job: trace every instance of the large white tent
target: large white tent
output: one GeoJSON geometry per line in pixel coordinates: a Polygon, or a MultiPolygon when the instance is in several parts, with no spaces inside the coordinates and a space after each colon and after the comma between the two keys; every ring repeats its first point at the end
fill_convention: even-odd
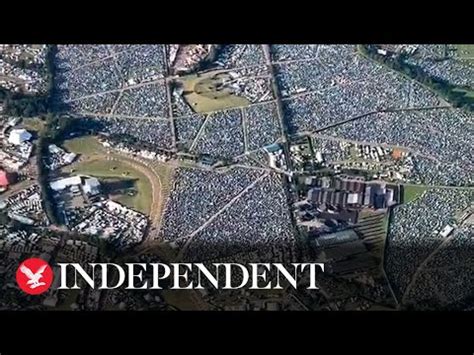
{"type": "Polygon", "coordinates": [[[11,131],[11,132],[8,139],[9,143],[16,145],[19,145],[24,142],[30,140],[32,136],[29,132],[24,129],[15,129],[11,131]]]}

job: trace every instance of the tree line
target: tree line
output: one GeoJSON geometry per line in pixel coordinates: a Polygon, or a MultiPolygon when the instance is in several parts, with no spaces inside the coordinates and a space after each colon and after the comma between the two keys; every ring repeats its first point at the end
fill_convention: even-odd
{"type": "Polygon", "coordinates": [[[54,59],[56,54],[57,49],[55,45],[49,45],[47,51],[45,61],[45,73],[47,85],[45,93],[35,95],[18,92],[12,92],[4,88],[0,88],[0,100],[3,104],[3,110],[6,115],[25,117],[31,117],[44,115],[52,111],[54,85],[55,67],[54,59]]]}
{"type": "Polygon", "coordinates": [[[45,163],[45,158],[49,153],[48,149],[49,145],[58,139],[68,123],[68,120],[61,120],[54,114],[53,105],[53,93],[55,85],[55,57],[57,49],[55,45],[49,45],[47,51],[45,62],[45,73],[47,84],[46,92],[42,94],[34,95],[17,92],[12,92],[4,88],[0,88],[0,101],[3,105],[3,112],[7,115],[19,117],[39,117],[45,121],[44,129],[40,130],[37,145],[37,152],[38,158],[36,159],[38,171],[38,180],[41,190],[41,195],[45,211],[50,221],[55,224],[59,221],[59,217],[54,205],[53,193],[48,182],[49,170],[45,163]]]}
{"type": "Polygon", "coordinates": [[[376,45],[360,45],[359,50],[362,54],[387,66],[394,70],[402,73],[430,88],[442,96],[455,107],[462,108],[470,111],[474,111],[474,98],[468,95],[468,91],[472,91],[474,88],[456,86],[440,78],[431,76],[421,67],[407,62],[408,57],[406,53],[401,53],[394,56],[386,56],[378,53],[376,45]]]}
{"type": "Polygon", "coordinates": [[[55,206],[54,197],[54,193],[49,184],[49,169],[46,165],[46,158],[49,154],[49,145],[54,144],[59,144],[63,139],[64,135],[70,132],[71,126],[75,125],[76,120],[68,116],[58,116],[51,112],[46,115],[46,122],[44,127],[39,136],[37,143],[37,148],[38,156],[37,160],[38,174],[38,182],[41,188],[42,199],[46,213],[52,224],[60,224],[61,218],[60,213],[55,206]]]}
{"type": "Polygon", "coordinates": [[[49,154],[49,145],[54,143],[61,139],[63,132],[67,130],[68,125],[70,121],[65,117],[59,117],[55,112],[53,106],[53,97],[55,86],[55,57],[57,49],[55,45],[50,45],[47,52],[45,64],[47,83],[47,89],[45,94],[33,96],[31,95],[21,95],[17,97],[14,95],[7,95],[5,107],[6,113],[14,116],[27,117],[38,116],[45,120],[44,129],[40,130],[37,145],[37,158],[38,180],[41,190],[41,195],[45,211],[52,224],[59,224],[60,218],[59,212],[55,206],[53,192],[48,182],[49,174],[49,169],[46,164],[46,158],[49,154]]]}

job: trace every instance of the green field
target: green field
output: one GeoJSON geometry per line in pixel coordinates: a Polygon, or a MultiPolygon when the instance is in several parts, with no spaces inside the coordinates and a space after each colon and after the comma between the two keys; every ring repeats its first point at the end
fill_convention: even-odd
{"type": "Polygon", "coordinates": [[[63,146],[70,152],[75,152],[73,153],[79,154],[86,158],[96,155],[105,154],[105,149],[99,142],[96,137],[92,136],[86,136],[82,137],[70,139],[64,142],[63,146]]]}
{"type": "MultiPolygon", "coordinates": [[[[136,200],[140,186],[137,186],[137,180],[133,178],[118,178],[114,177],[112,178],[101,178],[102,188],[103,191],[110,196],[111,199],[116,201],[122,204],[127,206],[137,206],[137,202],[136,200]]],[[[138,209],[137,207],[134,209],[138,209]]]]}
{"type": "MultiPolygon", "coordinates": [[[[455,45],[455,46],[457,50],[457,57],[472,64],[474,64],[474,45],[455,45]]],[[[453,91],[464,92],[467,98],[468,97],[474,99],[474,90],[464,89],[465,88],[460,88],[453,91]]]]}
{"type": "Polygon", "coordinates": [[[74,167],[74,174],[80,174],[97,177],[103,182],[107,183],[112,181],[116,182],[122,180],[133,181],[134,189],[137,193],[133,196],[126,194],[111,195],[112,199],[124,205],[146,214],[149,214],[152,200],[152,188],[150,183],[146,176],[129,165],[123,162],[114,160],[86,160],[78,163],[74,167]]]}
{"type": "MultiPolygon", "coordinates": [[[[87,136],[66,140],[63,145],[68,151],[80,154],[81,161],[73,166],[73,170],[74,174],[80,174],[98,177],[101,181],[106,183],[112,181],[129,180],[133,181],[133,190],[137,191],[132,197],[128,193],[120,194],[112,194],[110,197],[114,200],[124,205],[146,214],[149,214],[152,200],[151,189],[151,183],[145,175],[133,167],[125,161],[117,160],[106,160],[105,156],[106,150],[94,136],[87,136]]],[[[67,166],[64,170],[71,171],[67,166]]]]}
{"type": "Polygon", "coordinates": [[[427,190],[427,187],[422,185],[418,186],[412,186],[404,185],[403,187],[404,191],[403,198],[404,203],[407,203],[413,200],[422,194],[423,192],[427,190]]]}
{"type": "Polygon", "coordinates": [[[474,45],[455,45],[455,46],[457,50],[457,55],[459,58],[467,60],[474,63],[474,45]]]}
{"type": "Polygon", "coordinates": [[[180,78],[180,82],[183,86],[184,90],[184,98],[194,111],[200,113],[209,112],[237,107],[244,107],[249,105],[250,101],[244,97],[234,95],[229,88],[221,87],[223,82],[232,80],[227,73],[220,71],[214,71],[212,72],[204,73],[199,75],[195,74],[186,76],[180,78]]]}

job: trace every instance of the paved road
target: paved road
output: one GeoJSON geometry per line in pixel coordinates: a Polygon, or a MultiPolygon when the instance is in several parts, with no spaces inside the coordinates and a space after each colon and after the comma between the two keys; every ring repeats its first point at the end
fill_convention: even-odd
{"type": "MultiPolygon", "coordinates": [[[[110,114],[112,115],[114,114],[121,99],[123,95],[123,92],[124,91],[120,92],[111,109],[110,114]]],[[[89,114],[85,113],[87,114],[85,115],[91,115],[89,114]]]]}
{"type": "Polygon", "coordinates": [[[13,195],[35,184],[37,182],[35,181],[29,180],[25,180],[20,182],[13,185],[9,186],[8,190],[0,194],[0,201],[6,199],[12,195],[13,195]]]}

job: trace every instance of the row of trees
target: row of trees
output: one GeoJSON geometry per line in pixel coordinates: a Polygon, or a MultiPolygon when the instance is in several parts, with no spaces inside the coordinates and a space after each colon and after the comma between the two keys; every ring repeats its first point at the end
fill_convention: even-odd
{"type": "Polygon", "coordinates": [[[25,117],[32,117],[42,115],[48,112],[48,99],[46,95],[40,95],[36,96],[30,95],[23,95],[15,93],[16,94],[8,94],[3,102],[4,106],[4,111],[7,115],[25,117]]]}
{"type": "Polygon", "coordinates": [[[56,46],[50,45],[48,48],[46,56],[44,69],[47,83],[46,91],[44,94],[34,95],[17,92],[12,92],[2,88],[0,90],[0,100],[3,104],[3,109],[6,115],[25,117],[33,117],[43,115],[52,111],[54,84],[54,79],[55,72],[54,65],[54,60],[56,52],[56,46]]]}
{"type": "Polygon", "coordinates": [[[63,126],[53,112],[52,100],[55,80],[55,65],[54,60],[56,52],[56,46],[50,45],[48,48],[44,68],[47,85],[46,92],[43,94],[35,95],[25,94],[18,92],[12,92],[4,88],[0,88],[0,102],[2,103],[4,113],[8,115],[20,117],[37,117],[45,120],[44,128],[39,133],[37,145],[37,154],[38,182],[41,188],[42,199],[45,210],[51,222],[57,224],[59,219],[58,214],[54,206],[54,201],[48,181],[48,176],[49,172],[43,157],[47,157],[49,144],[54,141],[59,137],[61,131],[55,128],[63,126]]]}
{"type": "Polygon", "coordinates": [[[360,45],[359,50],[362,54],[377,61],[382,63],[391,68],[406,75],[430,88],[442,96],[455,107],[463,108],[474,112],[474,98],[469,96],[468,93],[474,88],[466,87],[460,87],[452,84],[440,78],[430,76],[424,69],[416,65],[407,62],[407,55],[402,53],[392,57],[379,54],[375,45],[360,45]]]}
{"type": "Polygon", "coordinates": [[[47,157],[49,153],[48,148],[50,144],[58,144],[62,141],[64,137],[76,123],[76,120],[68,116],[60,116],[50,112],[45,117],[46,124],[39,136],[37,144],[38,160],[37,158],[38,174],[38,181],[41,187],[42,198],[45,210],[50,220],[53,224],[60,224],[61,219],[60,212],[56,209],[54,201],[53,192],[48,182],[49,170],[45,163],[45,157],[47,157]]]}
{"type": "MultiPolygon", "coordinates": [[[[43,128],[39,133],[37,145],[37,154],[38,182],[41,188],[41,192],[43,204],[46,213],[51,223],[58,224],[61,219],[55,205],[54,200],[53,193],[48,181],[49,173],[49,169],[46,165],[45,160],[49,153],[48,146],[58,140],[67,122],[61,123],[61,121],[54,112],[52,103],[55,85],[55,64],[56,46],[50,45],[48,48],[45,65],[47,71],[46,75],[47,79],[47,89],[46,94],[40,97],[43,106],[32,106],[37,109],[31,112],[31,116],[41,116],[45,119],[45,124],[43,128]]],[[[10,110],[15,106],[20,112],[17,116],[25,116],[29,117],[30,111],[24,111],[22,106],[17,102],[12,106],[6,106],[10,110]]],[[[27,105],[32,103],[30,101],[27,105]]]]}
{"type": "Polygon", "coordinates": [[[0,59],[5,62],[15,66],[21,69],[25,69],[37,71],[37,70],[41,70],[42,66],[40,63],[36,63],[22,58],[16,60],[11,58],[11,57],[0,54],[0,59]]]}
{"type": "Polygon", "coordinates": [[[49,185],[48,180],[49,170],[45,163],[44,157],[46,157],[48,153],[48,147],[50,143],[48,137],[40,134],[37,144],[37,158],[38,178],[38,182],[41,188],[41,195],[45,211],[51,223],[55,224],[59,224],[60,219],[56,208],[54,202],[53,192],[49,185]]]}

